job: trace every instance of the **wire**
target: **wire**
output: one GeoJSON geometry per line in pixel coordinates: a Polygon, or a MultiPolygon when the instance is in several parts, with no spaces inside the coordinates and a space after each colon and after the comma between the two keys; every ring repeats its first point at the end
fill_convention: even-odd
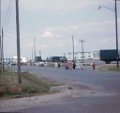
{"type": "Polygon", "coordinates": [[[6,22],[6,26],[8,26],[10,21],[10,19],[13,13],[12,14],[13,9],[12,11],[13,7],[13,4],[14,0],[13,0],[11,4],[10,12],[8,17],[8,21],[6,22]]]}
{"type": "MultiPolygon", "coordinates": [[[[21,33],[21,36],[29,38],[32,38],[37,37],[38,39],[38,36],[33,35],[29,34],[21,33]]],[[[52,40],[50,39],[55,40],[68,40],[70,39],[58,38],[49,38],[45,37],[47,38],[43,37],[39,37],[42,39],[47,39],[52,40]]],[[[16,35],[16,33],[14,32],[9,31],[5,30],[4,32],[14,35],[16,35]]]]}
{"type": "Polygon", "coordinates": [[[5,17],[3,26],[5,26],[7,21],[8,21],[9,16],[11,11],[12,2],[11,1],[13,0],[10,0],[9,3],[8,9],[7,10],[6,17],[5,17]]]}
{"type": "Polygon", "coordinates": [[[7,11],[6,16],[4,20],[3,27],[4,25],[4,28],[8,26],[10,19],[10,18],[12,14],[13,4],[14,0],[10,0],[9,3],[9,5],[7,11]]]}
{"type": "MultiPolygon", "coordinates": [[[[32,35],[26,34],[21,34],[22,36],[27,37],[32,37],[30,38],[37,37],[32,35]]],[[[6,30],[4,31],[10,34],[16,35],[16,33],[14,32],[8,31],[6,30]]]]}

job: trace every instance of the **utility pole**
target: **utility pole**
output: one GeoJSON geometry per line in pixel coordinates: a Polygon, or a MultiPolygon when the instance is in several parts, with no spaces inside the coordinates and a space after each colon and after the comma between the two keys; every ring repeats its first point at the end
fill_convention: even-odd
{"type": "Polygon", "coordinates": [[[22,83],[21,76],[21,65],[20,52],[20,31],[19,27],[20,29],[19,24],[19,0],[16,0],[16,24],[17,38],[17,56],[18,70],[18,83],[21,84],[22,83]]]}
{"type": "Polygon", "coordinates": [[[1,0],[0,1],[0,73],[2,70],[2,64],[1,51],[1,33],[2,35],[1,30],[1,0]]]}
{"type": "Polygon", "coordinates": [[[1,45],[1,57],[2,61],[1,59],[2,63],[1,61],[2,68],[2,71],[4,71],[4,37],[3,39],[4,35],[3,28],[2,26],[2,32],[1,45]]]}
{"type": "Polygon", "coordinates": [[[32,62],[34,59],[34,55],[33,46],[32,49],[32,62]]]}
{"type": "Polygon", "coordinates": [[[84,63],[84,48],[83,43],[86,41],[84,40],[79,40],[81,44],[81,49],[82,57],[82,61],[80,62],[84,63]]]}
{"type": "Polygon", "coordinates": [[[34,62],[36,59],[36,38],[34,38],[34,62]]]}
{"type": "MultiPolygon", "coordinates": [[[[119,68],[119,54],[118,41],[118,26],[117,13],[117,1],[120,1],[120,0],[115,0],[115,11],[114,9],[115,13],[115,26],[116,40],[116,51],[117,55],[116,58],[117,60],[116,59],[117,68],[119,68]]],[[[110,9],[111,11],[111,9],[103,6],[99,6],[98,10],[99,9],[102,7],[108,9],[110,9]]]]}
{"type": "Polygon", "coordinates": [[[72,34],[72,40],[73,52],[73,63],[75,59],[74,56],[74,38],[72,34]]]}
{"type": "Polygon", "coordinates": [[[43,51],[39,50],[39,56],[43,57],[42,56],[42,52],[43,51]]]}
{"type": "Polygon", "coordinates": [[[118,44],[118,31],[117,18],[117,0],[115,0],[115,26],[116,30],[115,28],[116,34],[116,45],[117,57],[117,68],[119,68],[119,57],[118,44]]]}

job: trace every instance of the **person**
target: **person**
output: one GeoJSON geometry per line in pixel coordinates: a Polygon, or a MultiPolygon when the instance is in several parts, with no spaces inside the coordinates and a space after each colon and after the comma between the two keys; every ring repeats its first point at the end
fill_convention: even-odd
{"type": "Polygon", "coordinates": [[[60,68],[60,63],[58,61],[57,65],[58,63],[58,68],[60,68]]]}
{"type": "Polygon", "coordinates": [[[68,70],[69,66],[68,62],[66,62],[65,65],[65,69],[68,70]]]}
{"type": "Polygon", "coordinates": [[[92,64],[93,71],[94,70],[95,70],[96,65],[94,61],[92,64]]]}
{"type": "Polygon", "coordinates": [[[73,62],[73,68],[75,71],[76,66],[75,62],[73,62]]]}
{"type": "Polygon", "coordinates": [[[83,63],[80,63],[80,69],[83,70],[84,70],[84,68],[83,63]]]}

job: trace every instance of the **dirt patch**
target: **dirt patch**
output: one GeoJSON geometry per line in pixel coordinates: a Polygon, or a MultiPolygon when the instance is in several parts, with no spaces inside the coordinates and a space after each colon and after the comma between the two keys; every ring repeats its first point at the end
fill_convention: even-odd
{"type": "Polygon", "coordinates": [[[82,85],[78,83],[68,83],[62,86],[52,87],[51,86],[51,90],[58,90],[59,92],[60,93],[50,94],[38,96],[29,97],[9,99],[3,100],[5,99],[0,100],[0,112],[16,111],[17,110],[29,108],[35,106],[42,106],[48,104],[46,105],[50,104],[61,103],[59,102],[63,99],[64,100],[65,98],[78,97],[87,95],[91,93],[92,95],[92,89],[87,86],[82,85]]]}
{"type": "Polygon", "coordinates": [[[82,84],[78,82],[68,82],[63,85],[59,86],[54,86],[56,87],[52,86],[50,89],[50,90],[55,91],[57,90],[58,92],[52,94],[48,94],[39,96],[25,97],[21,98],[5,99],[0,100],[0,112],[5,112],[18,111],[23,109],[27,109],[33,107],[41,106],[45,106],[53,104],[61,104],[66,101],[69,101],[71,99],[81,97],[88,96],[86,97],[91,96],[109,96],[112,94],[108,93],[110,94],[105,93],[100,90],[95,88],[92,86],[82,84]]]}

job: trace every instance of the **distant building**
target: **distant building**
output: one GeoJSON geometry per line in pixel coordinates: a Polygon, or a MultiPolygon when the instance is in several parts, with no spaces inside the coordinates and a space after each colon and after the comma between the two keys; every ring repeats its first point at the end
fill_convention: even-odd
{"type": "Polygon", "coordinates": [[[51,62],[67,62],[67,58],[64,56],[50,56],[52,57],[48,57],[46,60],[46,61],[51,62]]]}
{"type": "MultiPolygon", "coordinates": [[[[81,60],[82,58],[87,59],[99,59],[99,51],[93,51],[89,52],[84,52],[84,57],[82,52],[75,52],[74,55],[75,59],[77,59],[81,60]]],[[[70,60],[74,59],[73,58],[73,53],[69,53],[65,55],[67,56],[66,57],[70,60]]]]}
{"type": "Polygon", "coordinates": [[[36,56],[35,58],[35,62],[39,62],[43,61],[41,57],[42,56],[36,56]]]}
{"type": "MultiPolygon", "coordinates": [[[[29,61],[24,57],[19,58],[21,59],[21,63],[27,63],[29,61]]],[[[16,64],[17,64],[17,56],[13,56],[12,61],[13,62],[16,64]]]]}

